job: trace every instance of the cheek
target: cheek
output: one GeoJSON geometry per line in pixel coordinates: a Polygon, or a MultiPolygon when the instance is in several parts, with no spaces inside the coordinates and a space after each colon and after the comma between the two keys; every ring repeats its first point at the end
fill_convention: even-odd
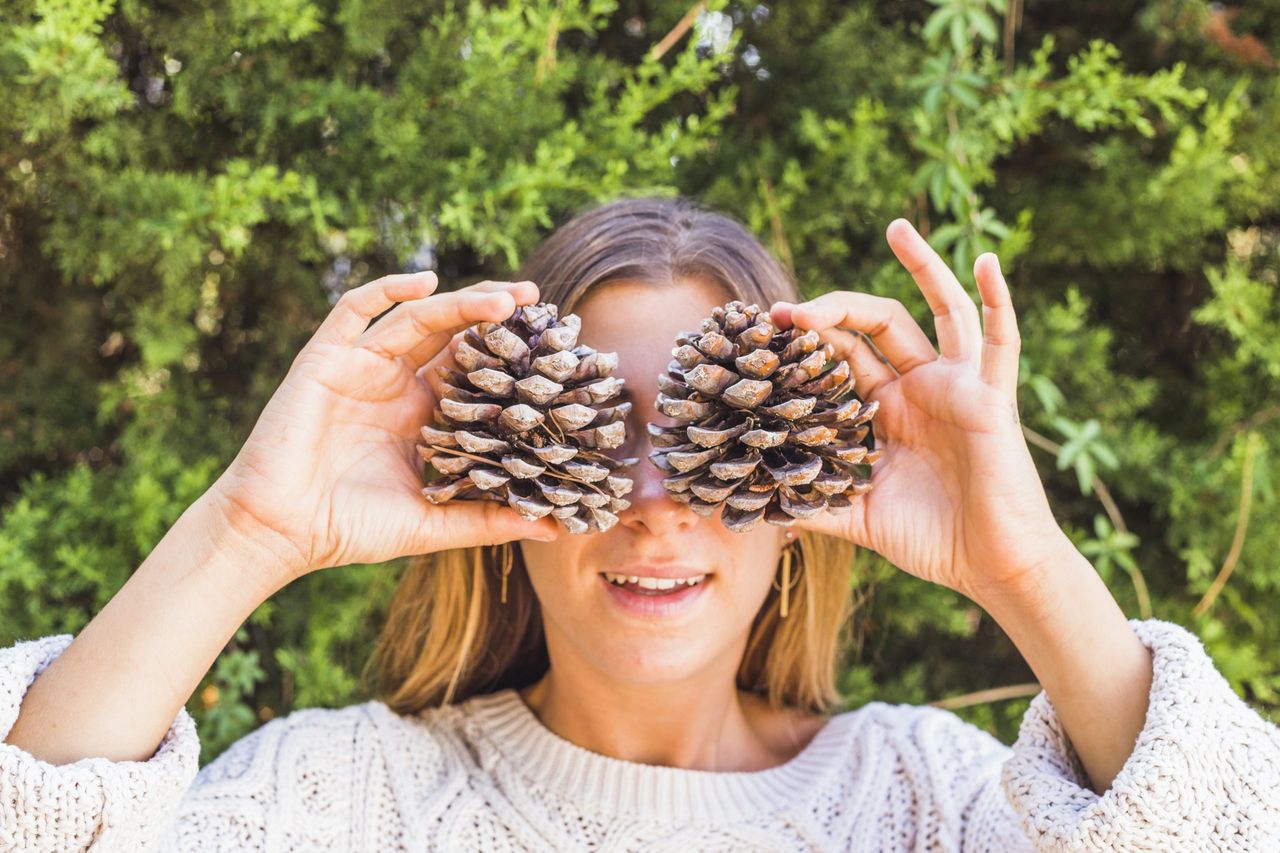
{"type": "Polygon", "coordinates": [[[530,581],[541,598],[543,592],[562,585],[576,573],[582,549],[582,541],[588,537],[563,534],[554,542],[521,541],[520,545],[524,565],[529,575],[530,581]]]}
{"type": "Polygon", "coordinates": [[[722,548],[734,553],[733,583],[741,588],[741,595],[755,610],[761,605],[777,575],[778,557],[780,550],[778,529],[762,525],[744,534],[737,534],[725,531],[721,535],[722,548]]]}
{"type": "Polygon", "coordinates": [[[567,588],[566,582],[577,565],[579,549],[573,541],[579,537],[566,535],[553,542],[523,541],[521,547],[525,569],[539,605],[544,613],[558,609],[557,604],[564,595],[567,588]]]}

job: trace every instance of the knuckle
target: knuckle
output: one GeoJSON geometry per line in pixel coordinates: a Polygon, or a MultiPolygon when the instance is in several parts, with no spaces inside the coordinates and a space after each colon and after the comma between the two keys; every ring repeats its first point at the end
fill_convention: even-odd
{"type": "Polygon", "coordinates": [[[357,293],[358,295],[379,289],[388,285],[391,280],[391,276],[383,276],[362,284],[346,292],[349,293],[357,293]]]}
{"type": "Polygon", "coordinates": [[[907,324],[915,322],[905,305],[899,300],[888,297],[879,297],[884,310],[871,333],[875,335],[885,332],[892,323],[907,324]]]}
{"type": "Polygon", "coordinates": [[[429,316],[422,312],[416,311],[410,311],[407,316],[408,322],[415,333],[425,336],[433,334],[436,330],[429,316]]]}
{"type": "Polygon", "coordinates": [[[481,529],[480,534],[481,544],[492,545],[506,540],[504,533],[508,519],[503,511],[506,508],[495,502],[485,500],[483,504],[481,529]]]}

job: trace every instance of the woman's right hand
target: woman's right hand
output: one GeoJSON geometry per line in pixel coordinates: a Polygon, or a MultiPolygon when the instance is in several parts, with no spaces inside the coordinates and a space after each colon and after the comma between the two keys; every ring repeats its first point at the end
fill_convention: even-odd
{"type": "Polygon", "coordinates": [[[316,569],[360,562],[375,563],[407,555],[522,539],[554,539],[557,531],[551,518],[528,522],[508,507],[491,501],[456,501],[436,507],[422,497],[422,464],[414,447],[421,427],[431,421],[436,400],[421,368],[444,349],[458,330],[478,321],[502,322],[519,306],[537,302],[539,292],[533,283],[484,282],[458,291],[433,295],[438,278],[428,272],[387,276],[344,293],[298,356],[265,408],[240,452],[206,495],[237,528],[279,555],[288,579],[316,569]],[[369,328],[370,320],[395,305],[394,309],[369,328]]]}

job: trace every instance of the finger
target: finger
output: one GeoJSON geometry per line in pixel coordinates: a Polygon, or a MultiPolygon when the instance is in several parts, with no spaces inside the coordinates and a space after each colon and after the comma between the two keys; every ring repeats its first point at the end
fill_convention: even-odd
{"type": "Polygon", "coordinates": [[[561,533],[563,528],[550,516],[533,521],[524,520],[513,508],[490,500],[455,500],[438,506],[429,504],[424,497],[423,501],[427,517],[418,532],[415,547],[418,553],[430,553],[446,549],[500,544],[523,539],[542,541],[554,541],[561,533]]]}
{"type": "Polygon", "coordinates": [[[433,293],[438,285],[438,278],[434,272],[427,271],[416,273],[388,275],[343,293],[312,337],[312,342],[349,346],[354,343],[365,330],[372,319],[400,301],[422,299],[433,293]]]}
{"type": "Polygon", "coordinates": [[[486,281],[466,288],[399,305],[363,334],[356,344],[390,358],[400,357],[415,370],[447,344],[457,327],[481,321],[500,322],[508,318],[517,306],[533,304],[538,298],[538,288],[531,282],[494,282],[486,281]],[[442,312],[441,300],[450,295],[468,296],[444,307],[469,312],[464,316],[454,317],[442,312]],[[453,326],[441,326],[452,321],[453,326]]]}
{"type": "MultiPolygon", "coordinates": [[[[454,338],[458,337],[462,329],[451,329],[420,340],[403,356],[406,362],[416,367],[426,363],[451,344],[454,338]]],[[[537,287],[534,282],[485,282],[471,287],[489,292],[507,291],[512,295],[517,306],[531,305],[539,301],[539,295],[537,287]]]]}
{"type": "Polygon", "coordinates": [[[849,362],[854,383],[854,390],[862,399],[867,399],[882,385],[895,379],[899,375],[887,358],[875,348],[869,337],[860,333],[846,331],[842,329],[829,329],[820,333],[822,340],[832,345],[836,357],[849,362]]]}
{"type": "Polygon", "coordinates": [[[934,317],[940,352],[944,358],[968,361],[976,365],[980,356],[981,331],[977,309],[972,299],[944,261],[906,219],[895,219],[888,227],[886,234],[891,248],[898,259],[913,277],[929,305],[934,317]]]}
{"type": "Polygon", "coordinates": [[[461,329],[479,322],[499,323],[509,318],[518,306],[511,294],[505,291],[491,292],[459,292],[448,303],[434,306],[420,305],[407,318],[400,332],[392,332],[402,337],[392,341],[398,350],[390,351],[383,349],[380,341],[372,341],[368,347],[392,357],[402,355],[409,366],[415,369],[447,345],[452,336],[461,329]],[[408,349],[400,350],[407,343],[408,349]]]}
{"type": "Polygon", "coordinates": [[[853,499],[850,507],[842,511],[824,511],[808,519],[796,519],[795,528],[847,540],[860,547],[869,547],[865,518],[865,502],[866,494],[853,499]]]}
{"type": "Polygon", "coordinates": [[[442,383],[438,368],[444,366],[453,369],[458,369],[454,356],[458,342],[462,340],[465,333],[460,331],[454,334],[450,341],[433,355],[423,364],[417,368],[416,374],[418,378],[426,384],[435,398],[439,400],[442,390],[442,383]]]}
{"type": "Polygon", "coordinates": [[[904,373],[919,365],[935,361],[938,355],[928,337],[898,300],[864,293],[847,291],[834,291],[797,305],[777,302],[771,310],[771,317],[776,310],[790,323],[800,328],[822,331],[833,328],[856,330],[870,336],[878,349],[887,357],[899,373],[904,373]]]}
{"type": "Polygon", "coordinates": [[[1020,336],[1008,286],[1000,268],[998,257],[993,253],[984,253],[975,260],[974,271],[983,304],[983,326],[984,330],[980,377],[986,382],[1015,399],[1019,369],[1020,336]]]}
{"type": "Polygon", "coordinates": [[[417,375],[424,380],[434,382],[436,377],[436,367],[440,365],[454,366],[456,362],[454,360],[457,347],[459,343],[465,336],[465,329],[453,334],[450,340],[433,354],[430,358],[417,368],[417,375]]]}

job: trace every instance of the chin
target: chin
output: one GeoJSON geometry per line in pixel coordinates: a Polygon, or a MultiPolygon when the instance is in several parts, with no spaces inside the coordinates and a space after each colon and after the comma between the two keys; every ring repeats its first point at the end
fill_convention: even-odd
{"type": "Polygon", "coordinates": [[[705,672],[714,656],[707,651],[690,646],[690,638],[682,636],[670,639],[651,637],[613,643],[600,650],[598,665],[619,680],[646,687],[683,681],[705,672]]]}

